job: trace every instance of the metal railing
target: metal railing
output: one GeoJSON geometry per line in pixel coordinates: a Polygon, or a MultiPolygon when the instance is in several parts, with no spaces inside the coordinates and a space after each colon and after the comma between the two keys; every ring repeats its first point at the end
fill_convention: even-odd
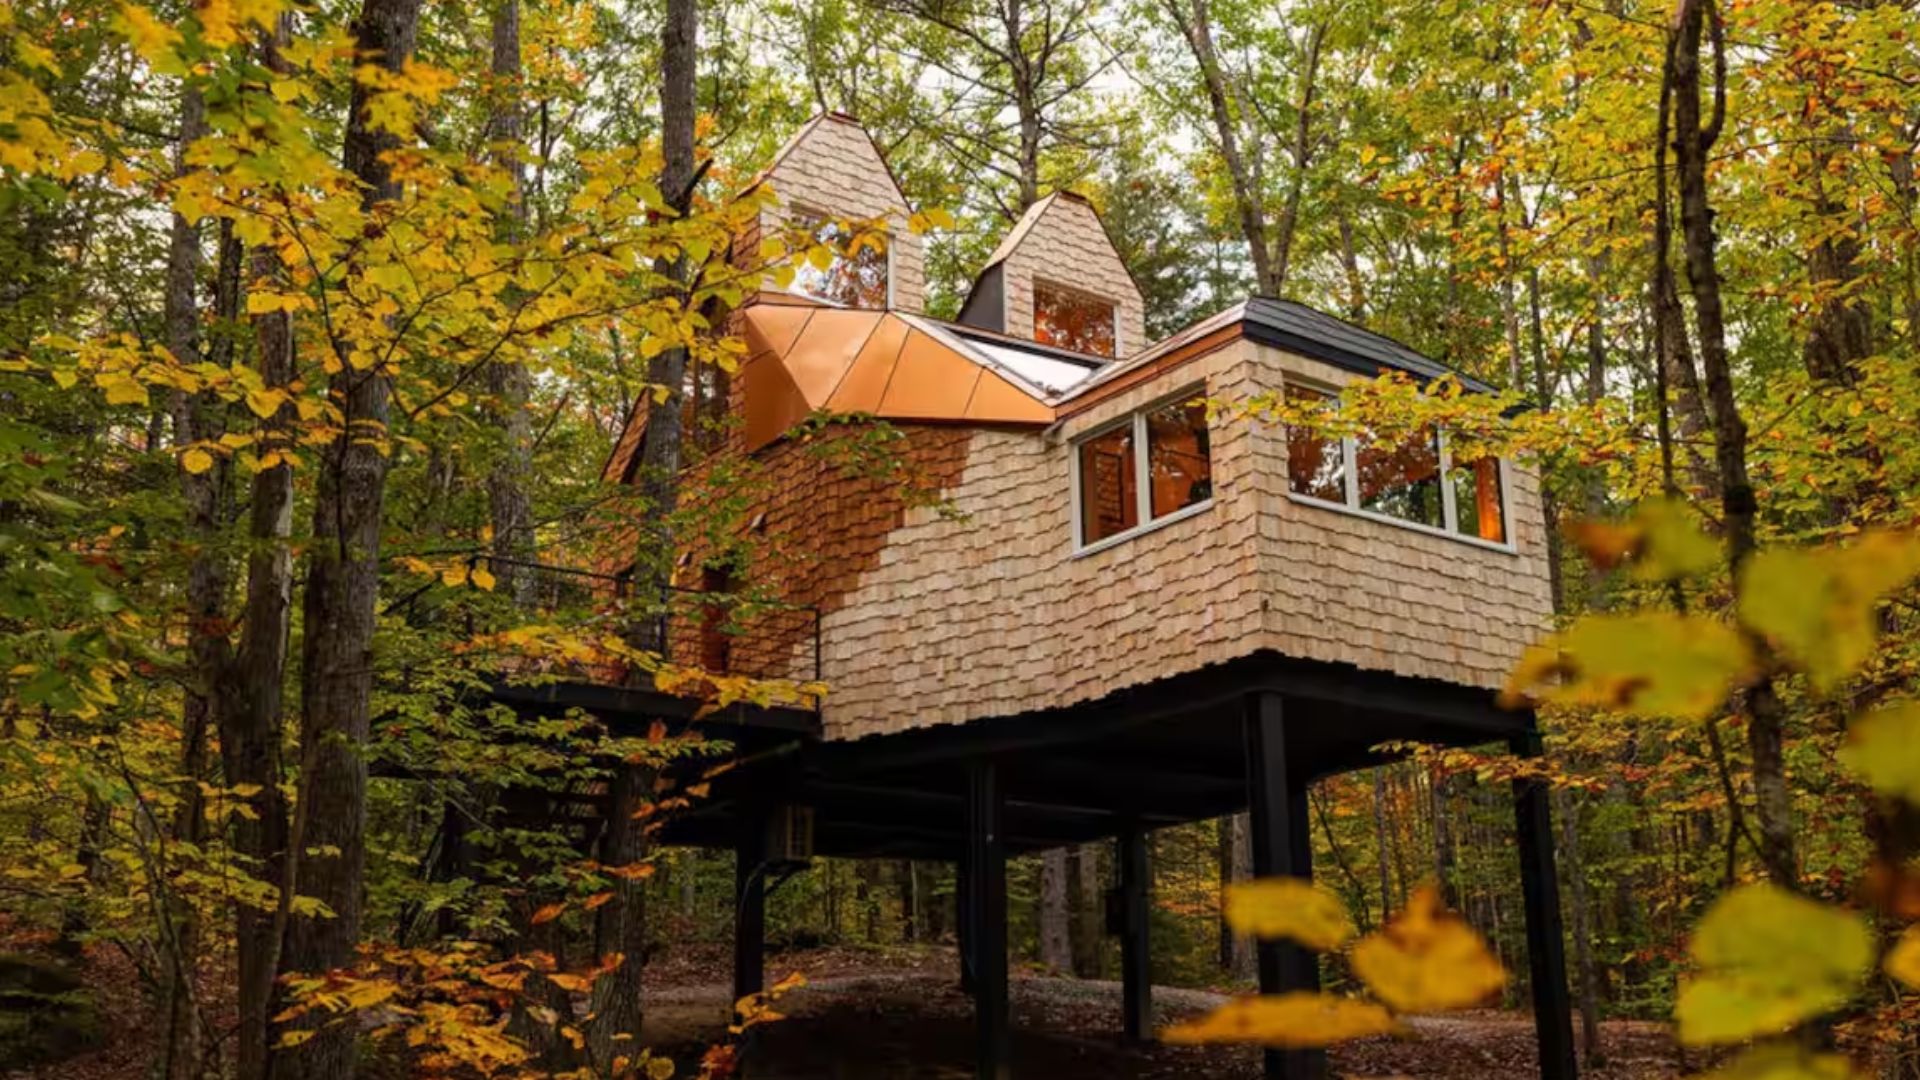
{"type": "MultiPolygon", "coordinates": [[[[684,587],[643,588],[627,576],[485,554],[466,559],[468,582],[481,569],[492,576],[491,589],[454,588],[433,579],[395,600],[384,609],[420,626],[457,618],[468,637],[529,625],[553,625],[599,637],[613,636],[632,648],[656,654],[676,667],[698,669],[713,675],[814,682],[820,675],[820,631],[818,609],[742,593],[688,589],[684,587]]],[[[615,684],[625,681],[625,665],[617,662],[576,662],[579,677],[615,684]]]]}

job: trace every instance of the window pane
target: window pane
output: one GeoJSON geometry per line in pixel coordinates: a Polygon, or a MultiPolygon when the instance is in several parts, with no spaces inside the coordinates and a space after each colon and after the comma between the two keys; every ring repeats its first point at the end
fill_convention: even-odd
{"type": "MultiPolygon", "coordinates": [[[[1342,504],[1346,503],[1344,445],[1340,438],[1327,438],[1309,429],[1289,426],[1287,432],[1289,488],[1294,493],[1342,504]]],[[[1285,387],[1286,398],[1291,403],[1306,404],[1331,400],[1330,395],[1308,388],[1290,384],[1285,387]]]]}
{"type": "Polygon", "coordinates": [[[1450,476],[1454,489],[1457,532],[1495,542],[1505,542],[1503,504],[1498,458],[1484,457],[1470,462],[1453,461],[1450,476]]]}
{"type": "Polygon", "coordinates": [[[1034,283],[1034,321],[1036,341],[1078,352],[1110,357],[1114,355],[1116,338],[1114,305],[1106,301],[1039,282],[1034,283]]]}
{"type": "Polygon", "coordinates": [[[1155,409],[1146,416],[1149,460],[1150,496],[1150,517],[1156,519],[1207,499],[1211,494],[1209,436],[1204,396],[1196,396],[1155,409]]]}
{"type": "Polygon", "coordinates": [[[1357,470],[1361,508],[1434,527],[1444,527],[1437,437],[1429,435],[1422,439],[1413,439],[1396,446],[1379,446],[1363,435],[1358,441],[1357,470]]]}
{"type": "Polygon", "coordinates": [[[1079,445],[1081,544],[1090,544],[1138,525],[1138,505],[1133,452],[1132,424],[1128,424],[1088,440],[1079,445]]]}
{"type": "Polygon", "coordinates": [[[882,238],[871,231],[858,232],[837,221],[816,214],[800,213],[794,215],[794,224],[836,253],[823,270],[804,259],[798,260],[793,288],[810,295],[851,308],[882,309],[886,307],[888,294],[888,260],[882,238]]]}

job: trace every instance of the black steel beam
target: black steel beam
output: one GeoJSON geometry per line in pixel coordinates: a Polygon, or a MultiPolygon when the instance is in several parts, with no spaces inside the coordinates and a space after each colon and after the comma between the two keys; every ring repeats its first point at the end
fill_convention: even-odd
{"type": "MultiPolygon", "coordinates": [[[[1514,779],[1513,787],[1532,994],[1539,1053],[1540,1076],[1545,1080],[1573,1080],[1578,1075],[1557,882],[1548,789],[1544,780],[1514,779]]],[[[1510,750],[1519,757],[1538,757],[1543,751],[1537,730],[1510,739],[1510,750]]]]}
{"type": "Polygon", "coordinates": [[[1151,986],[1149,892],[1151,878],[1145,830],[1137,822],[1129,824],[1116,841],[1122,908],[1121,945],[1123,1032],[1128,1041],[1137,1043],[1149,1039],[1152,1028],[1152,990],[1151,986]]]}
{"type": "MultiPolygon", "coordinates": [[[[1277,692],[1263,691],[1248,694],[1244,700],[1253,873],[1257,877],[1291,876],[1311,879],[1311,853],[1305,781],[1292,770],[1287,751],[1284,699],[1277,692]]],[[[1318,960],[1308,949],[1291,942],[1261,941],[1257,947],[1260,991],[1266,995],[1318,990],[1318,960]]],[[[1264,1056],[1264,1071],[1269,1080],[1319,1080],[1326,1075],[1325,1052],[1311,1050],[1267,1051],[1264,1056]]]]}

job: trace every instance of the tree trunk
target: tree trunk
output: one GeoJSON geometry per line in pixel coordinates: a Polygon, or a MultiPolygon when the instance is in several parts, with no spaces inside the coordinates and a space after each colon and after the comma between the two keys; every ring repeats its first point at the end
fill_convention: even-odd
{"type": "Polygon", "coordinates": [[[1227,168],[1241,229],[1249,251],[1258,294],[1278,297],[1284,282],[1275,271],[1267,231],[1264,202],[1256,177],[1241,147],[1239,123],[1234,114],[1237,98],[1221,65],[1213,42],[1208,0],[1191,0],[1184,10],[1176,0],[1165,0],[1167,12],[1181,29],[1202,75],[1222,157],[1227,168]]]}
{"type": "Polygon", "coordinates": [[[1074,970],[1069,921],[1069,878],[1067,849],[1057,847],[1045,850],[1041,856],[1040,912],[1038,938],[1039,962],[1055,972],[1064,973],[1074,970]]]}
{"type": "MultiPolygon", "coordinates": [[[[291,613],[292,559],[289,543],[293,505],[293,469],[284,462],[259,469],[253,479],[250,499],[248,572],[240,637],[232,666],[223,682],[219,712],[223,771],[229,786],[249,788],[254,817],[234,816],[232,841],[237,854],[250,862],[255,878],[286,889],[287,810],[282,790],[282,708],[291,613]]],[[[273,912],[243,905],[236,910],[237,990],[236,1072],[240,1080],[264,1080],[267,1073],[269,1018],[277,1011],[273,1004],[280,945],[273,912]]],[[[255,364],[265,389],[284,390],[292,383],[295,365],[290,314],[274,312],[254,316],[255,364]]],[[[284,404],[257,426],[257,450],[263,459],[293,453],[292,406],[284,404]]],[[[291,16],[282,15],[263,59],[271,70],[283,68],[277,48],[289,39],[291,16]]],[[[271,251],[253,253],[253,275],[269,278],[279,261],[271,251]]]]}
{"type": "MultiPolygon", "coordinates": [[[[312,551],[304,601],[302,705],[301,842],[308,864],[299,876],[304,891],[331,909],[332,918],[301,918],[290,925],[284,965],[288,971],[321,972],[351,964],[360,935],[365,851],[367,765],[362,753],[369,730],[379,543],[384,513],[390,374],[377,365],[362,372],[345,362],[329,380],[329,395],[342,414],[342,428],[325,451],[318,475],[312,551]]],[[[371,210],[401,194],[380,155],[398,145],[397,138],[369,124],[368,107],[374,87],[355,80],[343,149],[344,166],[365,185],[364,202],[371,210]]],[[[421,0],[366,0],[353,29],[356,53],[364,61],[398,72],[412,54],[421,0]]],[[[350,1024],[323,1025],[307,1042],[283,1052],[274,1073],[279,1080],[320,1080],[353,1075],[356,1033],[350,1024]]]]}
{"type": "Polygon", "coordinates": [[[646,946],[645,880],[636,873],[620,874],[622,867],[637,871],[647,854],[645,821],[635,818],[652,799],[653,770],[626,764],[617,771],[610,794],[609,817],[602,842],[601,861],[614,872],[612,899],[597,911],[596,937],[602,965],[616,952],[624,958],[617,968],[595,984],[593,999],[594,1020],[588,1035],[592,1059],[604,1066],[619,1054],[636,1054],[643,1011],[641,980],[646,946]]]}
{"type": "Polygon", "coordinates": [[[1562,868],[1567,876],[1571,918],[1570,930],[1575,950],[1575,988],[1580,1019],[1585,1061],[1590,1068],[1596,1068],[1605,1061],[1599,1026],[1598,975],[1592,944],[1592,919],[1580,839],[1577,808],[1563,787],[1554,791],[1555,811],[1560,820],[1562,868]]]}
{"type": "MultiPolygon", "coordinates": [[[[204,802],[199,789],[207,774],[210,729],[215,722],[213,706],[228,648],[224,612],[228,576],[222,550],[228,472],[223,454],[204,450],[212,464],[197,472],[178,464],[189,542],[193,547],[185,588],[188,664],[183,693],[180,797],[172,826],[176,843],[197,848],[204,840],[204,802]]],[[[202,1028],[194,984],[200,950],[201,928],[190,903],[167,903],[162,939],[164,971],[161,989],[167,1033],[161,1075],[168,1080],[198,1076],[201,1070],[202,1028]]],[[[182,365],[205,360],[200,343],[198,289],[202,258],[200,225],[175,213],[172,220],[164,302],[166,345],[182,365]]],[[[209,394],[175,392],[172,405],[175,446],[183,448],[218,440],[222,427],[219,402],[209,394]]],[[[177,172],[184,174],[186,146],[206,133],[204,105],[197,89],[189,87],[181,95],[177,172]]],[[[222,262],[234,258],[227,245],[222,246],[222,262]]],[[[228,266],[217,277],[224,281],[228,266]]]]}
{"type": "MultiPolygon", "coordinates": [[[[1680,0],[1674,16],[1663,93],[1663,129],[1666,101],[1672,100],[1673,143],[1680,193],[1684,248],[1710,413],[1715,433],[1715,456],[1733,581],[1756,548],[1757,500],[1746,468],[1747,428],[1735,397],[1717,264],[1715,231],[1706,178],[1706,160],[1724,119],[1725,73],[1724,34],[1714,0],[1680,0]],[[1702,124],[1700,54],[1702,31],[1710,31],[1717,77],[1712,119],[1702,124]]],[[[1760,856],[1771,880],[1784,888],[1799,889],[1793,831],[1791,796],[1784,765],[1785,709],[1769,676],[1762,676],[1747,693],[1748,733],[1760,837],[1760,856]]],[[[1765,643],[1756,637],[1753,643],[1764,651],[1765,643]]],[[[1664,217],[1664,196],[1658,209],[1664,217]]]]}
{"type": "Polygon", "coordinates": [[[1378,882],[1381,897],[1380,910],[1383,925],[1394,908],[1389,852],[1391,831],[1389,820],[1384,767],[1376,766],[1372,769],[1374,812],[1376,833],[1378,882]]]}
{"type": "Polygon", "coordinates": [[[1080,978],[1100,978],[1104,974],[1105,938],[1105,904],[1106,880],[1103,868],[1105,845],[1097,841],[1079,846],[1072,861],[1077,891],[1074,914],[1073,939],[1074,973],[1080,978]]]}
{"type": "MultiPolygon", "coordinates": [[[[489,509],[493,532],[492,551],[501,559],[493,564],[497,587],[523,607],[531,603],[532,575],[515,563],[531,560],[535,550],[528,487],[531,470],[532,424],[528,406],[532,380],[524,364],[498,361],[487,366],[486,377],[490,400],[489,416],[504,443],[488,476],[489,509]]],[[[510,241],[524,240],[527,221],[523,143],[520,12],[518,0],[495,0],[491,20],[491,65],[496,99],[487,134],[497,161],[508,171],[512,182],[511,210],[501,230],[510,241]]]]}

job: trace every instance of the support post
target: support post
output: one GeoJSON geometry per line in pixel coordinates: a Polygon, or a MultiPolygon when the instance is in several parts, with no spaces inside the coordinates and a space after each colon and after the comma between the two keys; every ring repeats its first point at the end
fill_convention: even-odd
{"type": "Polygon", "coordinates": [[[735,849],[735,896],[733,986],[734,1001],[762,991],[765,983],[764,964],[766,864],[766,822],[759,814],[749,813],[742,825],[735,849]]]}
{"type": "Polygon", "coordinates": [[[1145,832],[1137,822],[1129,822],[1116,840],[1121,896],[1121,959],[1123,994],[1123,1033],[1128,1042],[1144,1042],[1150,1037],[1152,1025],[1149,900],[1150,870],[1145,832]]]}
{"type": "MultiPolygon", "coordinates": [[[[1515,778],[1513,784],[1530,975],[1542,1080],[1575,1080],[1577,1068],[1553,842],[1548,788],[1544,780],[1515,778]]],[[[1517,757],[1539,757],[1543,752],[1541,735],[1532,729],[1509,740],[1510,751],[1517,757]]]]}
{"type": "MultiPolygon", "coordinates": [[[[1285,737],[1284,700],[1278,692],[1256,690],[1245,698],[1243,719],[1246,743],[1253,876],[1258,877],[1290,876],[1311,879],[1311,853],[1306,784],[1289,766],[1285,737]]],[[[1259,984],[1262,995],[1318,990],[1318,960],[1311,951],[1291,942],[1261,941],[1257,946],[1259,984]]],[[[1264,1075],[1271,1080],[1321,1080],[1326,1074],[1326,1057],[1322,1050],[1267,1050],[1264,1056],[1264,1075]]]]}
{"type": "Polygon", "coordinates": [[[979,760],[970,764],[967,807],[967,834],[970,931],[967,938],[972,965],[976,1019],[978,1080],[1007,1080],[1011,1076],[1008,983],[1006,869],[1006,856],[1002,834],[1004,797],[993,761],[979,760]]]}

